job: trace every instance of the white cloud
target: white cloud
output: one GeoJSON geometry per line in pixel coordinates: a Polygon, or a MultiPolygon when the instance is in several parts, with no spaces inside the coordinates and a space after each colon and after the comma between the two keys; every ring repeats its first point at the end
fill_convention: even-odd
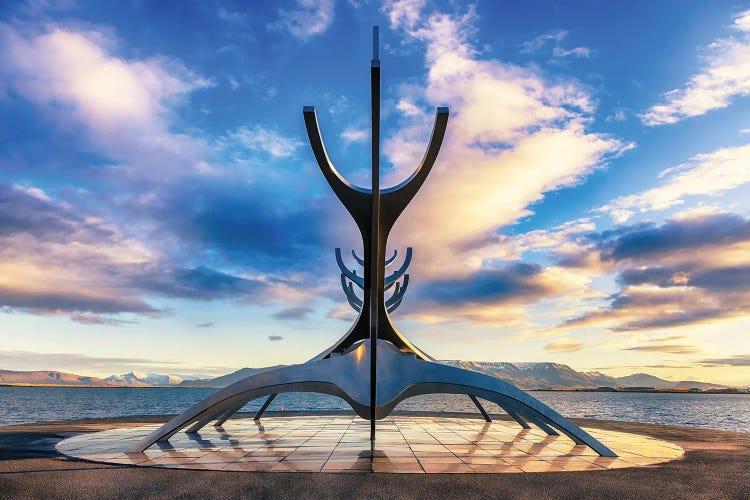
{"type": "Polygon", "coordinates": [[[568,337],[564,337],[545,345],[544,349],[550,352],[568,352],[577,351],[587,347],[579,341],[568,337]]]}
{"type": "Polygon", "coordinates": [[[628,113],[626,109],[621,108],[614,111],[614,113],[606,118],[607,122],[615,121],[616,122],[621,122],[626,121],[628,117],[628,113]]]}
{"type": "Polygon", "coordinates": [[[404,114],[404,115],[412,117],[421,115],[422,111],[415,105],[413,101],[407,98],[401,98],[397,104],[396,108],[404,114]]]}
{"type": "Polygon", "coordinates": [[[413,28],[421,16],[421,12],[425,5],[425,0],[385,0],[382,10],[388,16],[390,24],[393,29],[404,28],[409,29],[413,28]]]}
{"type": "Polygon", "coordinates": [[[588,58],[592,56],[593,52],[590,48],[581,46],[582,47],[576,47],[572,49],[565,49],[559,46],[553,48],[553,55],[557,57],[565,57],[572,56],[580,58],[588,58]]]}
{"type": "Polygon", "coordinates": [[[81,131],[81,140],[89,141],[102,153],[129,170],[129,176],[138,170],[140,175],[156,176],[171,175],[191,167],[200,169],[197,159],[206,156],[208,146],[199,138],[170,132],[174,120],[173,109],[187,99],[191,92],[212,85],[210,81],[192,72],[178,61],[163,57],[129,61],[113,54],[117,41],[102,31],[75,31],[47,25],[42,31],[21,31],[9,25],[0,25],[0,63],[4,68],[2,82],[39,107],[46,116],[68,128],[81,131]]]}
{"type": "Polygon", "coordinates": [[[525,42],[521,45],[521,53],[531,53],[539,51],[549,46],[552,46],[552,55],[555,57],[565,57],[572,56],[580,58],[587,58],[591,57],[596,53],[591,49],[584,46],[567,49],[561,46],[562,42],[568,35],[567,31],[562,30],[542,34],[529,41],[525,42]]]}
{"type": "Polygon", "coordinates": [[[736,16],[732,27],[738,35],[714,40],[705,50],[702,70],[690,78],[684,87],[666,92],[662,97],[662,103],[653,106],[640,117],[645,125],[653,126],[674,123],[686,118],[702,115],[712,110],[724,108],[730,105],[735,97],[750,95],[750,9],[736,16]]]}
{"type": "Polygon", "coordinates": [[[258,152],[264,152],[276,158],[288,158],[293,156],[295,152],[303,143],[297,139],[286,137],[275,131],[256,124],[252,129],[247,127],[242,127],[228,134],[228,136],[221,141],[224,146],[231,146],[231,142],[237,143],[243,147],[258,152]]]}
{"type": "Polygon", "coordinates": [[[637,212],[643,212],[666,209],[683,203],[686,196],[716,196],[728,190],[750,183],[750,143],[743,146],[719,149],[713,152],[697,155],[684,164],[662,171],[658,176],[664,180],[661,185],[640,193],[618,198],[597,210],[609,213],[617,223],[624,223],[637,212]]]}
{"type": "Polygon", "coordinates": [[[367,141],[370,137],[370,131],[366,129],[359,129],[350,126],[345,129],[341,136],[346,142],[363,142],[367,141]]]}
{"type": "Polygon", "coordinates": [[[17,184],[14,184],[13,187],[15,190],[20,191],[40,200],[46,202],[50,202],[51,198],[47,194],[45,191],[40,188],[35,187],[31,186],[25,186],[17,184]]]}
{"type": "Polygon", "coordinates": [[[71,106],[83,120],[100,130],[116,130],[123,123],[147,128],[144,132],[161,127],[161,120],[167,112],[167,105],[181,98],[194,89],[207,86],[208,82],[173,61],[155,59],[139,61],[129,61],[107,54],[101,32],[74,32],[56,28],[49,32],[28,38],[11,28],[3,27],[0,32],[6,52],[3,62],[9,65],[18,91],[34,102],[48,106],[61,105],[71,106]]]}
{"type": "Polygon", "coordinates": [[[538,36],[529,41],[525,42],[521,45],[521,52],[526,53],[531,53],[539,50],[546,45],[550,43],[554,44],[557,47],[567,35],[567,31],[560,30],[558,31],[545,33],[538,36]]]}
{"type": "Polygon", "coordinates": [[[333,0],[297,0],[298,9],[291,10],[279,9],[280,20],[268,25],[272,29],[283,29],[302,41],[306,41],[317,35],[321,34],[326,31],[333,21],[334,17],[334,9],[335,5],[333,0]]]}
{"type": "MultiPolygon", "coordinates": [[[[543,199],[544,193],[580,182],[584,176],[601,166],[608,156],[622,151],[626,146],[614,138],[585,130],[593,108],[592,99],[580,85],[573,81],[549,81],[540,71],[493,60],[479,59],[465,36],[473,31],[474,14],[472,9],[462,15],[414,12],[415,2],[393,2],[385,12],[393,21],[395,27],[404,25],[407,38],[425,43],[428,74],[422,93],[427,98],[423,106],[450,105],[451,111],[447,134],[437,164],[406,217],[395,228],[393,241],[424,242],[418,249],[421,258],[412,265],[432,277],[465,276],[479,269],[485,260],[493,258],[497,230],[531,213],[528,206],[543,199]],[[395,16],[394,12],[407,12],[411,14],[395,16]]],[[[384,142],[384,152],[396,167],[386,180],[394,185],[408,176],[419,163],[426,147],[432,118],[422,113],[404,114],[403,127],[388,136],[384,142]]]]}

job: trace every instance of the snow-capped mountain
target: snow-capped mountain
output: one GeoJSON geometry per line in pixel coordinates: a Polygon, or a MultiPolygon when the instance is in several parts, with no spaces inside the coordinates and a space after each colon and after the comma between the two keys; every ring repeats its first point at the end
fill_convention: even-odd
{"type": "Polygon", "coordinates": [[[113,375],[104,379],[107,382],[114,384],[123,386],[140,387],[167,386],[176,386],[183,382],[183,377],[175,375],[168,375],[153,373],[147,374],[134,371],[121,375],[113,375]]]}

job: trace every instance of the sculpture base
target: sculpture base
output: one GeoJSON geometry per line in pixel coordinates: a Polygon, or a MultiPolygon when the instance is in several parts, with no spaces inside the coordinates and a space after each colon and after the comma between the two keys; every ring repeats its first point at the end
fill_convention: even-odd
{"type": "Polygon", "coordinates": [[[153,467],[232,471],[305,472],[470,473],[496,473],[594,471],[651,465],[680,458],[684,452],[680,447],[669,442],[637,434],[593,429],[587,430],[595,437],[610,444],[621,457],[617,458],[602,457],[586,446],[576,444],[565,436],[550,436],[537,429],[521,429],[515,422],[498,420],[488,423],[478,418],[463,417],[407,416],[394,415],[378,422],[378,440],[373,446],[369,440],[369,422],[354,416],[340,415],[299,416],[263,418],[259,423],[248,418],[233,419],[220,429],[209,425],[197,434],[178,433],[167,443],[160,443],[144,453],[124,453],[129,443],[153,431],[156,425],[148,425],[80,435],[57,443],[57,450],[68,456],[91,461],[153,467]]]}

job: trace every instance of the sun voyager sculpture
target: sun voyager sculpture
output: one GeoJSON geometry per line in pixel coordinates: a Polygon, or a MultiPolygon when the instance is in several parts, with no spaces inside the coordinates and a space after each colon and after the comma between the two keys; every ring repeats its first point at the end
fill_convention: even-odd
{"type": "Polygon", "coordinates": [[[449,115],[448,107],[438,107],[431,137],[425,156],[410,177],[394,187],[380,190],[380,72],[378,28],[373,28],[373,58],[371,62],[371,115],[372,133],[371,156],[372,179],[370,189],[350,184],[333,166],[326,152],[320,132],[314,107],[304,106],[303,116],[312,150],[323,175],[358,227],[363,241],[363,258],[352,251],[352,255],[362,270],[361,275],[344,264],[340,249],[335,254],[341,273],[341,283],[349,303],[359,314],[353,326],[333,345],[305,363],[271,370],[245,378],[218,391],[168,422],[131,447],[130,452],[142,452],[157,442],[168,441],[171,436],[185,428],[187,433],[196,433],[208,423],[220,426],[249,402],[263,397],[267,398],[255,418],[259,419],[276,395],[283,392],[313,392],[329,394],[344,399],[360,417],[370,421],[370,439],[376,440],[376,422],[388,416],[400,401],[418,395],[438,393],[468,395],[488,422],[489,417],[477,399],[481,397],[498,405],[523,428],[530,428],[530,422],[550,435],[565,434],[577,444],[587,445],[602,456],[615,457],[615,453],[585,431],[527,393],[504,381],[495,377],[439,363],[404,337],[391,322],[388,314],[398,307],[408,286],[408,276],[405,272],[412,258],[412,249],[408,248],[401,267],[386,276],[386,268],[396,260],[396,252],[386,260],[386,246],[389,234],[396,221],[423,184],[435,162],[446,131],[449,115]],[[384,293],[392,288],[393,292],[387,300],[384,293]],[[354,286],[361,291],[361,299],[355,291],[354,286]]]}

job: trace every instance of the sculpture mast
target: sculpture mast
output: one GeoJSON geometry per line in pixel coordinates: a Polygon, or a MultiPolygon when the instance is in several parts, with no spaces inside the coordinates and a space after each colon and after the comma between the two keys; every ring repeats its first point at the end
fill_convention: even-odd
{"type": "Polygon", "coordinates": [[[377,360],[378,317],[379,305],[384,299],[383,271],[384,267],[378,264],[384,261],[385,254],[383,244],[380,240],[380,195],[379,178],[380,142],[380,72],[379,49],[379,26],[373,26],[373,57],[371,61],[371,168],[371,208],[372,218],[370,254],[376,265],[370,265],[370,298],[370,405],[371,413],[370,424],[371,430],[370,435],[371,441],[375,441],[375,423],[377,360]]]}

